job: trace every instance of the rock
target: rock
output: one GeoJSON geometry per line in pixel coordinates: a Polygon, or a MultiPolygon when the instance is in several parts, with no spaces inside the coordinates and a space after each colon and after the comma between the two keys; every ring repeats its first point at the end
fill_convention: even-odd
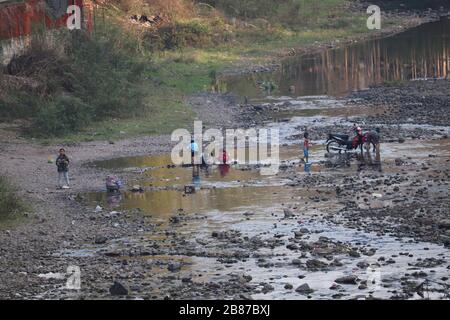
{"type": "Polygon", "coordinates": [[[303,233],[299,231],[295,231],[294,233],[294,237],[297,239],[303,238],[302,237],[304,234],[303,233]]]}
{"type": "Polygon", "coordinates": [[[95,212],[98,213],[102,211],[104,209],[99,205],[97,205],[95,209],[95,212]]]}
{"type": "Polygon", "coordinates": [[[229,236],[227,232],[225,231],[213,231],[212,233],[212,237],[220,239],[225,239],[229,238],[229,236]]]}
{"type": "Polygon", "coordinates": [[[274,290],[274,287],[271,285],[267,283],[266,283],[263,285],[262,292],[265,294],[269,292],[274,290]]]}
{"type": "Polygon", "coordinates": [[[332,266],[339,267],[343,266],[343,263],[338,259],[334,259],[332,263],[331,264],[332,266]]]}
{"type": "Polygon", "coordinates": [[[382,194],[378,193],[374,193],[371,195],[375,198],[381,198],[384,196],[382,194]]]}
{"type": "Polygon", "coordinates": [[[175,224],[180,222],[180,218],[177,216],[173,216],[169,218],[170,223],[171,223],[175,224]]]}
{"type": "Polygon", "coordinates": [[[438,222],[438,227],[441,229],[450,229],[450,219],[445,219],[438,222]]]}
{"type": "Polygon", "coordinates": [[[328,264],[319,260],[315,259],[311,259],[306,262],[306,266],[310,269],[320,269],[325,268],[329,265],[328,264]]]}
{"type": "Polygon", "coordinates": [[[364,261],[361,261],[357,263],[357,267],[361,268],[359,269],[364,269],[368,268],[370,264],[368,262],[364,261]]]}
{"type": "Polygon", "coordinates": [[[142,192],[144,191],[142,187],[138,185],[134,185],[131,189],[131,192],[137,193],[138,192],[142,192]]]}
{"type": "Polygon", "coordinates": [[[179,272],[181,270],[181,266],[180,264],[170,263],[168,266],[168,270],[171,272],[179,272]]]}
{"type": "Polygon", "coordinates": [[[356,250],[353,250],[349,251],[349,256],[357,258],[361,257],[360,256],[360,255],[356,250]]]}
{"type": "Polygon", "coordinates": [[[252,276],[251,275],[241,274],[233,274],[233,280],[234,280],[242,284],[250,282],[252,280],[252,276]]]}
{"type": "Polygon", "coordinates": [[[358,280],[358,277],[353,275],[349,275],[351,276],[347,276],[341,277],[335,280],[335,282],[341,284],[356,285],[358,280]]]}
{"type": "Polygon", "coordinates": [[[306,295],[314,292],[314,290],[306,283],[304,284],[303,284],[298,287],[297,287],[295,291],[298,293],[306,295]]]}
{"type": "Polygon", "coordinates": [[[253,281],[251,280],[253,279],[251,275],[247,275],[246,274],[242,275],[242,278],[247,282],[253,281]]]}
{"type": "Polygon", "coordinates": [[[302,228],[298,231],[303,234],[308,234],[309,232],[310,231],[306,228],[302,228]]]}
{"type": "Polygon", "coordinates": [[[285,284],[284,288],[287,290],[292,290],[293,289],[293,285],[291,284],[285,284]]]}
{"type": "Polygon", "coordinates": [[[367,284],[360,284],[358,287],[359,290],[364,290],[368,288],[367,284]]]}
{"type": "Polygon", "coordinates": [[[442,235],[440,235],[439,239],[441,240],[444,245],[449,246],[450,246],[450,236],[442,235]]]}
{"type": "Polygon", "coordinates": [[[121,255],[120,252],[115,251],[112,251],[104,253],[105,256],[110,257],[117,257],[121,255]]]}
{"type": "Polygon", "coordinates": [[[293,212],[292,211],[288,209],[285,209],[283,210],[284,214],[284,218],[286,219],[293,218],[295,216],[293,212]]]}
{"type": "Polygon", "coordinates": [[[299,259],[293,259],[291,263],[294,265],[297,265],[298,266],[302,264],[301,260],[299,259]]]}
{"type": "Polygon", "coordinates": [[[96,244],[103,244],[107,242],[107,238],[104,236],[96,236],[94,242],[96,244]]]}
{"type": "Polygon", "coordinates": [[[123,286],[120,282],[116,281],[115,281],[113,285],[110,287],[109,291],[111,295],[115,296],[128,295],[128,289],[123,286]]]}
{"type": "Polygon", "coordinates": [[[242,292],[239,296],[241,299],[246,300],[253,300],[253,298],[248,294],[242,294],[242,292]]]}
{"type": "Polygon", "coordinates": [[[395,165],[398,166],[400,166],[404,164],[404,161],[402,159],[398,158],[397,158],[393,161],[395,161],[395,165]]]}
{"type": "Polygon", "coordinates": [[[328,288],[331,290],[338,290],[342,289],[342,286],[339,285],[335,283],[334,283],[328,288]]]}

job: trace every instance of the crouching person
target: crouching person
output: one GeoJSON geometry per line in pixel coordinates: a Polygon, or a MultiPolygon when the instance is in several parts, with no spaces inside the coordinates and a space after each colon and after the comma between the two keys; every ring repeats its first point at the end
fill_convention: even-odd
{"type": "Polygon", "coordinates": [[[113,193],[115,192],[119,192],[121,187],[122,187],[122,183],[116,176],[112,175],[108,175],[106,179],[106,188],[107,192],[113,193]]]}
{"type": "Polygon", "coordinates": [[[69,189],[70,185],[69,180],[69,165],[70,161],[68,157],[65,153],[65,149],[61,148],[59,151],[59,154],[56,160],[56,162],[58,173],[58,187],[62,189],[69,189]],[[63,183],[60,182],[63,181],[63,183]]]}

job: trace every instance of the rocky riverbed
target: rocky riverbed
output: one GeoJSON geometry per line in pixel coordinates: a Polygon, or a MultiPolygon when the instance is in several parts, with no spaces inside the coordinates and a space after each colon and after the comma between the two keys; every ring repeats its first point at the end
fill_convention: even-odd
{"type": "Polygon", "coordinates": [[[169,155],[172,145],[168,136],[135,138],[116,142],[100,141],[72,144],[66,147],[71,163],[72,189],[65,191],[56,189],[55,165],[46,162],[59,146],[32,145],[8,131],[2,132],[0,160],[3,168],[13,179],[33,210],[25,215],[18,226],[2,226],[0,233],[0,297],[8,299],[71,299],[75,298],[138,299],[258,299],[394,299],[449,298],[450,253],[449,192],[450,147],[449,130],[449,80],[440,79],[374,87],[342,99],[327,97],[273,97],[263,103],[251,102],[239,105],[233,97],[206,93],[191,97],[189,102],[208,127],[249,126],[278,128],[280,132],[282,165],[276,176],[261,176],[258,167],[235,165],[225,168],[213,167],[201,173],[199,181],[192,181],[191,168],[171,166],[169,155]],[[382,132],[381,163],[370,152],[362,158],[352,154],[343,163],[339,156],[326,155],[323,143],[329,132],[350,132],[354,122],[368,130],[379,126],[382,132]],[[313,141],[311,171],[307,173],[300,159],[300,139],[306,126],[313,141]],[[113,171],[126,182],[124,193],[108,198],[103,190],[105,176],[113,171]],[[66,284],[74,267],[79,268],[81,287],[75,290],[66,284]],[[184,185],[198,183],[196,193],[184,193],[184,185]],[[129,192],[134,184],[142,185],[143,192],[129,192]]]}

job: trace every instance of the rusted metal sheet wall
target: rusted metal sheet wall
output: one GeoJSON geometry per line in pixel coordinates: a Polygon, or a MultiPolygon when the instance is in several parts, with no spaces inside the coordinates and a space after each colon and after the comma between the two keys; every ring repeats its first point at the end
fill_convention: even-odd
{"type": "Polygon", "coordinates": [[[44,27],[49,29],[66,26],[68,15],[66,12],[69,5],[77,5],[82,9],[84,21],[83,25],[91,30],[93,26],[92,15],[92,6],[91,1],[83,0],[36,0],[8,1],[0,0],[0,40],[15,38],[31,34],[34,28],[44,27]]]}

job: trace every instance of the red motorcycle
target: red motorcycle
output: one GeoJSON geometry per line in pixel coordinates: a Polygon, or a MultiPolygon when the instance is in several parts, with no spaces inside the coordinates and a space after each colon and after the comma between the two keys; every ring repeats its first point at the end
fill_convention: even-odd
{"type": "Polygon", "coordinates": [[[362,154],[362,149],[364,144],[367,140],[367,135],[363,135],[361,128],[356,128],[356,136],[350,140],[350,136],[341,134],[334,134],[330,133],[326,142],[327,148],[327,153],[336,152],[340,153],[349,151],[356,150],[359,146],[362,154]]]}

